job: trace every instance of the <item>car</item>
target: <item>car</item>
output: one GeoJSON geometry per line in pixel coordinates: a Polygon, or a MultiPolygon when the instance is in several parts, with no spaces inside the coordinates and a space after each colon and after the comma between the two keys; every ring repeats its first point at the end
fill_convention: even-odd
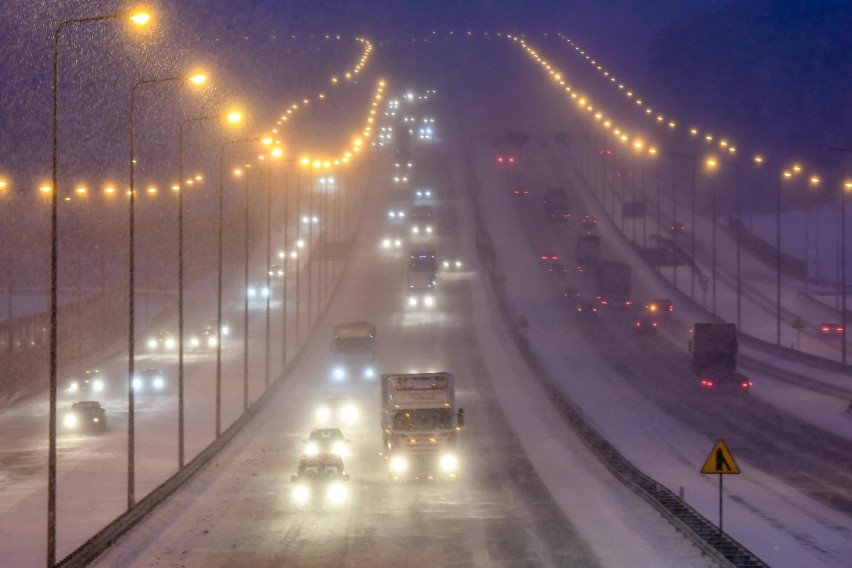
{"type": "Polygon", "coordinates": [[[568,206],[562,203],[554,202],[545,203],[545,213],[548,220],[552,222],[566,222],[570,220],[571,214],[568,206]]]}
{"type": "MultiPolygon", "coordinates": [[[[219,334],[216,333],[217,323],[217,319],[211,319],[198,333],[190,336],[188,340],[189,347],[193,349],[204,348],[215,348],[219,341],[219,334]]],[[[221,333],[222,339],[231,335],[231,328],[230,323],[226,320],[222,320],[221,333]]],[[[249,293],[249,300],[257,298],[257,294],[253,294],[249,293]]],[[[260,300],[268,297],[268,292],[265,296],[261,296],[260,300]]],[[[263,289],[268,290],[263,284],[263,289]]]]}
{"type": "Polygon", "coordinates": [[[677,233],[686,233],[686,227],[684,223],[680,222],[676,222],[669,225],[669,232],[674,234],[677,233]]]}
{"type": "Polygon", "coordinates": [[[584,275],[589,273],[591,269],[591,263],[588,261],[581,261],[576,263],[576,272],[579,274],[584,275]]]}
{"type": "Polygon", "coordinates": [[[407,215],[405,209],[402,207],[391,207],[388,212],[388,217],[393,220],[400,220],[406,218],[407,215]]]}
{"type": "Polygon", "coordinates": [[[268,272],[269,276],[273,279],[283,279],[285,273],[283,266],[276,264],[270,264],[268,272]]]}
{"type": "Polygon", "coordinates": [[[585,230],[591,230],[596,228],[597,224],[597,219],[594,217],[589,215],[585,215],[580,219],[581,227],[585,230]]]}
{"type": "Polygon", "coordinates": [[[106,380],[102,373],[98,369],[85,370],[80,377],[71,379],[66,387],[65,392],[71,396],[78,397],[82,395],[95,396],[103,395],[107,387],[106,380]]]}
{"type": "Polygon", "coordinates": [[[512,194],[515,198],[524,199],[529,198],[529,189],[521,187],[515,187],[512,194]]]}
{"type": "Polygon", "coordinates": [[[557,276],[563,276],[567,274],[568,270],[566,266],[561,262],[559,261],[559,257],[555,255],[541,255],[539,258],[541,268],[549,274],[557,276]]]}
{"type": "Polygon", "coordinates": [[[399,175],[394,175],[393,180],[395,184],[400,185],[404,185],[408,183],[408,176],[406,175],[401,175],[397,174],[399,175]]]}
{"type": "Polygon", "coordinates": [[[65,414],[63,422],[66,429],[73,431],[105,432],[106,428],[106,415],[105,410],[98,401],[86,400],[74,402],[71,406],[69,412],[65,414]]]}
{"type": "Polygon", "coordinates": [[[516,159],[514,155],[498,155],[497,160],[498,165],[513,165],[516,163],[516,159]]]}
{"type": "Polygon", "coordinates": [[[431,199],[433,195],[432,189],[416,189],[414,195],[416,200],[423,200],[427,201],[431,199]]]}
{"type": "Polygon", "coordinates": [[[441,267],[444,272],[457,272],[462,270],[464,265],[462,260],[458,257],[446,257],[441,262],[441,267]]]}
{"type": "Polygon", "coordinates": [[[399,249],[401,248],[403,242],[401,238],[391,235],[385,235],[381,240],[381,248],[386,250],[399,249]]]}
{"type": "Polygon", "coordinates": [[[246,292],[249,299],[267,299],[270,295],[270,290],[265,282],[255,282],[250,284],[247,288],[246,292]]]}
{"type": "Polygon", "coordinates": [[[837,336],[844,336],[844,327],[840,323],[834,322],[821,322],[817,328],[818,335],[822,337],[837,336]]]}
{"type": "Polygon", "coordinates": [[[153,393],[157,394],[165,392],[167,384],[164,373],[160,369],[154,368],[145,368],[136,372],[132,382],[134,392],[139,393],[153,393]]]}
{"type": "Polygon", "coordinates": [[[295,483],[291,495],[294,503],[299,506],[313,505],[318,506],[339,506],[345,503],[348,497],[348,491],[345,483],[351,479],[345,470],[342,457],[337,454],[324,454],[306,455],[300,458],[297,474],[291,476],[291,482],[295,483]]]}
{"type": "Polygon", "coordinates": [[[651,299],[645,305],[645,310],[648,315],[659,317],[669,317],[673,312],[673,305],[670,299],[651,299]]]}
{"type": "Polygon", "coordinates": [[[148,339],[146,344],[149,351],[155,351],[164,352],[177,350],[178,344],[178,340],[176,336],[170,332],[159,332],[158,334],[148,339]]]}
{"type": "Polygon", "coordinates": [[[396,169],[400,169],[409,170],[414,167],[413,166],[413,162],[411,161],[404,160],[402,161],[396,161],[394,165],[396,169]]]}
{"type": "Polygon", "coordinates": [[[337,425],[351,426],[359,420],[359,414],[357,405],[349,399],[341,397],[329,396],[317,407],[315,414],[315,421],[322,426],[337,425]]]}
{"type": "Polygon", "coordinates": [[[547,187],[544,193],[543,200],[544,205],[551,203],[559,202],[564,203],[567,201],[567,193],[565,187],[547,187]]]}
{"type": "Polygon", "coordinates": [[[578,289],[571,287],[566,287],[561,291],[560,296],[563,301],[574,303],[580,299],[580,295],[578,289]]]}
{"type": "Polygon", "coordinates": [[[349,440],[345,439],[340,429],[335,427],[324,427],[320,428],[314,428],[304,442],[306,444],[305,455],[332,454],[344,457],[348,454],[348,448],[349,440]]]}
{"type": "Polygon", "coordinates": [[[433,232],[433,208],[428,205],[415,205],[411,207],[410,217],[411,223],[411,233],[415,236],[430,236],[433,232]]]}
{"type": "Polygon", "coordinates": [[[599,310],[599,308],[595,302],[585,301],[579,301],[575,307],[575,318],[588,320],[597,318],[599,310]]]}
{"type": "Polygon", "coordinates": [[[634,329],[637,334],[655,335],[658,330],[658,324],[657,320],[649,316],[639,316],[634,322],[634,329]]]}

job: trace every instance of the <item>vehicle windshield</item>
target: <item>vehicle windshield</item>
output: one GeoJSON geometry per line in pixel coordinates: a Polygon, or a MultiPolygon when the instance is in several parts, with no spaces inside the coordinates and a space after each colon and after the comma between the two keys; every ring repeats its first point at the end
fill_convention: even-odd
{"type": "Polygon", "coordinates": [[[353,354],[372,353],[374,346],[373,338],[366,337],[360,338],[345,338],[339,337],[334,339],[335,352],[342,354],[353,354]]]}
{"type": "Polygon", "coordinates": [[[447,430],[455,427],[453,411],[447,408],[440,408],[438,409],[429,409],[401,410],[394,413],[393,418],[393,426],[395,430],[447,430]]]}

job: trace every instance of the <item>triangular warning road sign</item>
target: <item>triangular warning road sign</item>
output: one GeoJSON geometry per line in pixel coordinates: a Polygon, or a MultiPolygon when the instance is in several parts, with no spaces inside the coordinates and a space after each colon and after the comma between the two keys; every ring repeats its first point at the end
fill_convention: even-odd
{"type": "Polygon", "coordinates": [[[700,471],[703,474],[740,474],[741,470],[735,461],[730,451],[723,440],[719,439],[714,446],[700,471]]]}

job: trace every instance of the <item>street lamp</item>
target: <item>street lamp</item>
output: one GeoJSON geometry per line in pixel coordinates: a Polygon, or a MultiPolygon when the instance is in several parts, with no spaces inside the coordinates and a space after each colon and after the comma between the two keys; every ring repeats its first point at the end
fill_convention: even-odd
{"type": "Polygon", "coordinates": [[[56,467],[57,463],[56,430],[57,368],[58,356],[58,201],[58,166],[59,144],[58,128],[59,122],[59,70],[61,33],[66,27],[110,20],[118,20],[126,18],[134,24],[140,26],[148,25],[152,17],[150,12],[142,10],[116,12],[108,15],[69,19],[62,21],[55,27],[53,46],[52,117],[52,153],[51,200],[51,254],[50,283],[50,324],[49,341],[50,345],[49,364],[49,442],[48,465],[48,517],[47,562],[48,566],[54,566],[56,559],[56,467]]]}
{"type": "MultiPolygon", "coordinates": [[[[184,345],[184,287],[185,283],[184,262],[184,190],[183,164],[184,160],[184,132],[187,125],[225,118],[225,122],[235,125],[240,123],[241,114],[238,110],[224,113],[201,116],[185,119],[180,123],[179,134],[178,182],[177,186],[178,198],[178,359],[178,454],[179,470],[184,467],[185,457],[184,412],[185,408],[184,387],[185,378],[184,359],[185,350],[184,345]]],[[[193,181],[202,179],[201,175],[196,175],[193,181]]],[[[221,334],[221,328],[217,333],[217,339],[221,334]]],[[[185,183],[189,184],[190,180],[185,183]]]]}
{"type": "Polygon", "coordinates": [[[852,191],[852,180],[845,180],[841,192],[841,267],[842,271],[841,280],[841,314],[842,336],[842,362],[845,366],[847,362],[847,347],[846,343],[847,331],[847,309],[846,302],[847,290],[846,261],[846,195],[852,191]]]}
{"type": "Polygon", "coordinates": [[[131,90],[129,145],[130,150],[129,163],[129,204],[128,279],[128,332],[128,447],[128,510],[135,505],[135,395],[133,385],[135,370],[135,199],[135,171],[136,167],[135,148],[135,139],[136,95],[139,87],[181,81],[187,81],[197,86],[205,84],[207,77],[202,73],[192,73],[182,75],[136,81],[131,90]]]}
{"type": "MultiPolygon", "coordinates": [[[[716,271],[717,249],[716,245],[717,223],[716,183],[715,178],[712,178],[711,193],[712,210],[711,215],[712,233],[711,242],[712,258],[711,262],[712,284],[712,312],[715,317],[716,313],[716,271]]],[[[716,158],[712,157],[706,159],[705,163],[706,169],[713,174],[718,168],[718,162],[716,158]]]]}
{"type": "MultiPolygon", "coordinates": [[[[217,226],[218,239],[217,252],[217,336],[220,340],[216,341],[216,402],[215,425],[215,435],[217,440],[221,434],[221,357],[222,301],[223,259],[223,220],[224,198],[224,154],[227,146],[245,143],[257,142],[261,139],[254,137],[221,142],[219,160],[219,180],[217,226]]],[[[229,122],[233,114],[236,119],[235,113],[228,113],[229,122]]]]}

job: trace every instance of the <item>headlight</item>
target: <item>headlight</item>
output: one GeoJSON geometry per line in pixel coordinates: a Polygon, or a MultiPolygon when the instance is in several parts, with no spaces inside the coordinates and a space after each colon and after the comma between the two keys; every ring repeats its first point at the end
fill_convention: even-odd
{"type": "Polygon", "coordinates": [[[75,381],[68,386],[67,391],[70,393],[74,393],[78,391],[79,389],[79,384],[75,381]]]}
{"type": "Polygon", "coordinates": [[[305,485],[299,484],[294,487],[292,494],[293,500],[298,504],[304,504],[309,501],[311,496],[311,492],[309,487],[305,485]]]}
{"type": "Polygon", "coordinates": [[[409,298],[409,306],[416,307],[418,303],[417,298],[412,296],[412,297],[409,298]]]}
{"type": "Polygon", "coordinates": [[[316,412],[316,418],[319,423],[326,423],[330,420],[331,416],[331,410],[327,407],[319,407],[316,412]]]}
{"type": "Polygon", "coordinates": [[[348,453],[346,443],[341,441],[338,441],[333,444],[331,453],[338,455],[342,457],[347,457],[348,453]]]}
{"type": "MultiPolygon", "coordinates": [[[[228,336],[230,333],[230,327],[227,325],[222,325],[221,332],[223,336],[228,336]]],[[[281,275],[284,273],[280,274],[281,275]]]]}
{"type": "Polygon", "coordinates": [[[424,299],[424,305],[428,307],[432,307],[434,304],[434,297],[430,296],[426,296],[424,299]]]}
{"type": "Polygon", "coordinates": [[[419,234],[420,230],[418,226],[414,226],[413,228],[412,226],[412,233],[415,234],[419,234]]]}
{"type": "Polygon", "coordinates": [[[396,217],[396,213],[394,211],[390,211],[389,213],[389,217],[393,219],[394,218],[396,217]]]}
{"type": "Polygon", "coordinates": [[[269,297],[270,293],[270,291],[268,287],[264,287],[262,290],[262,295],[265,297],[269,297]]]}
{"type": "Polygon", "coordinates": [[[382,242],[382,247],[386,249],[390,248],[391,246],[391,240],[389,239],[384,239],[382,242]]]}
{"type": "Polygon", "coordinates": [[[408,464],[407,460],[404,457],[398,456],[391,458],[390,465],[391,471],[398,474],[405,472],[407,470],[408,464]]]}
{"type": "Polygon", "coordinates": [[[305,453],[308,455],[315,455],[319,453],[319,449],[318,445],[314,442],[309,442],[306,447],[305,453]]]}
{"type": "Polygon", "coordinates": [[[207,338],[207,346],[213,348],[211,347],[216,347],[217,343],[217,338],[212,336],[207,338]]]}
{"type": "Polygon", "coordinates": [[[364,371],[364,378],[366,378],[371,379],[375,377],[375,369],[371,367],[367,367],[364,371]]]}
{"type": "Polygon", "coordinates": [[[358,416],[357,410],[352,404],[347,404],[341,408],[340,412],[340,416],[342,421],[349,424],[353,423],[357,420],[358,416]]]}
{"type": "Polygon", "coordinates": [[[328,501],[334,504],[340,504],[344,502],[347,497],[347,490],[345,486],[341,483],[334,483],[329,486],[327,492],[327,497],[328,501]]]}
{"type": "Polygon", "coordinates": [[[165,382],[163,378],[158,376],[154,378],[153,383],[154,388],[158,390],[162,390],[165,386],[165,382]]]}
{"type": "MultiPolygon", "coordinates": [[[[401,211],[398,213],[398,217],[400,218],[404,218],[405,216],[405,212],[401,211]]],[[[404,181],[407,181],[407,178],[404,178],[404,181]]]]}
{"type": "Polygon", "coordinates": [[[440,460],[440,464],[441,468],[444,472],[449,473],[454,472],[458,467],[458,461],[455,455],[447,454],[442,456],[440,460]]]}
{"type": "Polygon", "coordinates": [[[64,418],[64,423],[65,427],[70,428],[74,428],[78,425],[78,420],[75,414],[71,413],[67,413],[64,418]]]}
{"type": "Polygon", "coordinates": [[[462,262],[458,260],[455,263],[455,267],[457,268],[461,268],[462,266],[462,262]]]}
{"type": "Polygon", "coordinates": [[[399,239],[395,239],[394,242],[394,246],[398,248],[401,247],[401,240],[399,239]]]}
{"type": "Polygon", "coordinates": [[[157,339],[153,338],[150,338],[147,342],[147,347],[150,349],[156,349],[158,345],[157,339]]]}
{"type": "Polygon", "coordinates": [[[448,268],[449,268],[450,264],[448,261],[443,261],[442,263],[443,267],[448,268]]]}
{"type": "Polygon", "coordinates": [[[173,349],[175,348],[177,343],[175,339],[171,337],[170,337],[165,340],[165,347],[168,349],[173,349]]]}
{"type": "Polygon", "coordinates": [[[194,337],[190,338],[190,346],[194,348],[199,346],[200,345],[200,341],[197,337],[194,337]]]}
{"type": "Polygon", "coordinates": [[[342,380],[345,378],[346,374],[345,369],[342,367],[336,367],[333,371],[333,377],[337,380],[342,380]]]}
{"type": "Polygon", "coordinates": [[[427,226],[425,230],[427,234],[431,234],[432,232],[432,228],[431,226],[427,226]]]}
{"type": "Polygon", "coordinates": [[[99,392],[103,391],[105,386],[104,381],[100,379],[97,379],[92,382],[93,391],[94,390],[95,392],[99,392]]]}
{"type": "Polygon", "coordinates": [[[247,295],[250,297],[255,297],[257,292],[256,291],[253,287],[251,287],[247,289],[247,295]]]}
{"type": "Polygon", "coordinates": [[[134,377],[132,381],[132,386],[135,392],[136,391],[141,390],[144,384],[142,380],[138,377],[134,377]]]}

